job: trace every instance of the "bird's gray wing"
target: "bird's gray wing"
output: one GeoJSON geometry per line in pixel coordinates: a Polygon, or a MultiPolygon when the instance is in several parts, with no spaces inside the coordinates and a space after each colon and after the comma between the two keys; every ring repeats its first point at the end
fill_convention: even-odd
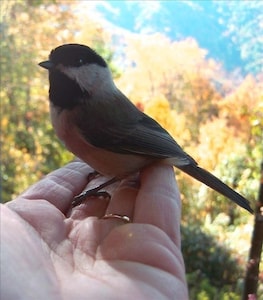
{"type": "Polygon", "coordinates": [[[104,106],[103,105],[91,107],[85,107],[86,111],[83,115],[82,121],[78,124],[84,138],[93,145],[113,152],[125,154],[135,154],[149,156],[156,158],[175,158],[183,164],[196,163],[193,159],[183,151],[181,147],[177,144],[167,131],[159,125],[156,121],[140,111],[122,94],[117,94],[117,96],[108,103],[103,102],[104,106]]]}

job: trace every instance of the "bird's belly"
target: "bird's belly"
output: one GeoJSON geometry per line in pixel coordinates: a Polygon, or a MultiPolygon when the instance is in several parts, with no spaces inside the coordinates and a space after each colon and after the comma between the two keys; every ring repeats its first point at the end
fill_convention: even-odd
{"type": "Polygon", "coordinates": [[[149,164],[155,160],[148,157],[137,155],[127,154],[122,154],[116,153],[100,148],[95,147],[87,142],[78,130],[78,129],[71,120],[71,115],[67,113],[63,112],[59,115],[55,112],[51,110],[51,117],[53,126],[57,135],[64,143],[68,150],[87,163],[88,165],[101,174],[108,177],[117,177],[121,178],[138,171],[145,166],[149,164]]]}
{"type": "Polygon", "coordinates": [[[53,127],[59,139],[63,141],[68,150],[91,166],[95,170],[101,174],[108,177],[115,177],[122,178],[138,171],[145,166],[155,161],[154,159],[149,157],[137,155],[129,155],[116,153],[96,147],[88,143],[80,133],[72,120],[73,112],[62,111],[60,113],[51,106],[51,116],[53,127]]]}
{"type": "Polygon", "coordinates": [[[114,177],[123,178],[130,174],[134,173],[138,171],[145,166],[153,162],[155,160],[137,155],[129,155],[116,153],[95,147],[89,144],[85,141],[79,139],[79,140],[72,144],[72,142],[68,143],[65,141],[67,148],[78,157],[84,161],[95,170],[101,174],[107,177],[114,177]]]}

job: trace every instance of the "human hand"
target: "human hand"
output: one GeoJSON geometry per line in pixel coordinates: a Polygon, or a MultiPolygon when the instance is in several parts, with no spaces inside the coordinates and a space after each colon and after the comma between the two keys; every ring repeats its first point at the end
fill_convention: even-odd
{"type": "MultiPolygon", "coordinates": [[[[147,168],[140,173],[140,188],[134,178],[125,180],[109,188],[114,189],[111,201],[104,198],[89,198],[81,205],[71,209],[72,198],[83,190],[87,181],[87,175],[92,171],[84,162],[74,161],[48,175],[14,200],[1,206],[1,299],[51,300],[92,299],[114,300],[145,299],[188,299],[183,259],[180,249],[180,205],[179,194],[174,179],[174,174],[171,167],[159,164],[147,168]],[[100,219],[106,214],[118,214],[127,216],[133,221],[127,224],[117,219],[100,219]]],[[[100,177],[88,184],[88,189],[102,182],[106,178],[100,177]]]]}

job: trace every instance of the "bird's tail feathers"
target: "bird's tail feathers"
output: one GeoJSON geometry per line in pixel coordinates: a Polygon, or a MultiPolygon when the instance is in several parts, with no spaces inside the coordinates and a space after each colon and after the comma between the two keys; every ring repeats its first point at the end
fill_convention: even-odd
{"type": "Polygon", "coordinates": [[[194,165],[190,164],[192,165],[175,166],[178,168],[196,179],[201,182],[228,198],[251,213],[253,213],[253,211],[251,207],[250,206],[249,201],[229,187],[219,179],[207,171],[202,168],[201,168],[196,165],[194,165]]]}

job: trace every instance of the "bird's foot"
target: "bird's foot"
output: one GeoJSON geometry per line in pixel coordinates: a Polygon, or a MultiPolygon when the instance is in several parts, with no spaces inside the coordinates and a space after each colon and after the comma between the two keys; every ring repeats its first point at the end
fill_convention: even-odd
{"type": "Polygon", "coordinates": [[[72,202],[72,207],[75,207],[81,204],[86,198],[91,197],[102,197],[106,199],[108,198],[109,200],[111,197],[111,196],[108,192],[104,191],[96,191],[96,188],[84,192],[75,197],[74,198],[72,202]]]}
{"type": "Polygon", "coordinates": [[[97,178],[101,176],[101,174],[96,171],[94,171],[88,174],[87,179],[88,183],[97,178]]]}
{"type": "MultiPolygon", "coordinates": [[[[111,196],[108,192],[104,191],[99,191],[102,189],[112,184],[118,180],[117,178],[113,178],[103,183],[95,188],[82,192],[82,193],[75,197],[74,198],[72,202],[72,207],[78,206],[79,205],[88,197],[98,197],[111,198],[111,196]]],[[[91,175],[92,177],[91,181],[92,180],[98,176],[100,175],[100,174],[96,172],[93,173],[89,174],[89,179],[91,175]]]]}

